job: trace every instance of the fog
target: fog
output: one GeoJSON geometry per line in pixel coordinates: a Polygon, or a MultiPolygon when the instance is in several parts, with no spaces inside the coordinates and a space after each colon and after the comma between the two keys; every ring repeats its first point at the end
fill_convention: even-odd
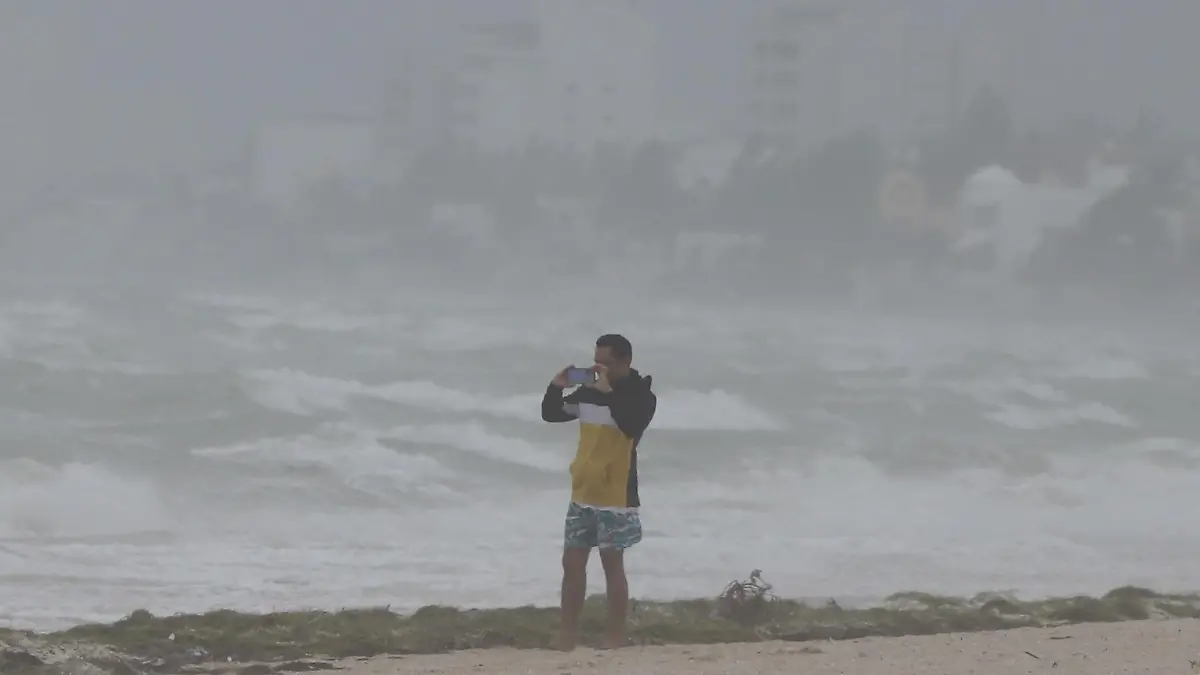
{"type": "Polygon", "coordinates": [[[1200,14],[1192,2],[1056,2],[911,1],[822,4],[838,15],[769,19],[784,4],[665,0],[609,20],[590,35],[570,33],[592,19],[545,15],[545,3],[513,0],[205,3],[7,1],[3,6],[0,202],[5,272],[25,284],[101,281],[131,285],[238,283],[336,287],[350,282],[400,283],[402,269],[429,283],[498,288],[548,266],[568,283],[608,272],[615,282],[737,296],[867,302],[883,288],[933,302],[928,288],[972,287],[971,298],[1023,292],[1151,293],[1154,305],[1194,281],[1197,235],[1195,135],[1200,133],[1200,93],[1185,83],[1197,56],[1190,29],[1200,14]],[[483,25],[540,24],[531,43],[517,47],[483,35],[483,25]],[[881,192],[902,172],[897,200],[916,199],[918,213],[893,214],[881,192]],[[1011,185],[980,188],[971,179],[985,169],[1011,185]],[[552,129],[564,115],[582,116],[571,129],[552,129]],[[582,88],[569,111],[561,86],[582,88]]]}
{"type": "Polygon", "coordinates": [[[577,430],[544,421],[546,383],[566,364],[589,364],[599,334],[626,334],[660,401],[638,459],[647,538],[628,562],[636,598],[714,597],[730,580],[760,568],[779,594],[868,604],[909,588],[949,595],[1008,588],[1027,594],[1099,594],[1126,583],[1162,590],[1200,588],[1195,516],[1200,484],[1200,349],[1193,340],[1200,270],[1200,89],[1194,86],[1200,5],[1193,0],[761,0],[0,0],[0,598],[0,624],[52,627],[115,619],[141,606],[161,615],[226,607],[245,611],[305,607],[556,604],[563,520],[577,430]]]}

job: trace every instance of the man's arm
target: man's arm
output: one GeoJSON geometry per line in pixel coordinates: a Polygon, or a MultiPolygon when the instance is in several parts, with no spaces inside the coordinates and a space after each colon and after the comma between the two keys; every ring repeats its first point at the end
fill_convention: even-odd
{"type": "Polygon", "coordinates": [[[577,391],[563,397],[563,389],[554,384],[549,384],[542,400],[542,419],[547,422],[556,423],[574,421],[578,415],[578,405],[575,401],[577,391]]]}
{"type": "Polygon", "coordinates": [[[610,394],[609,409],[612,419],[620,431],[629,438],[636,439],[642,435],[648,427],[656,411],[656,396],[648,386],[616,391],[610,394]]]}

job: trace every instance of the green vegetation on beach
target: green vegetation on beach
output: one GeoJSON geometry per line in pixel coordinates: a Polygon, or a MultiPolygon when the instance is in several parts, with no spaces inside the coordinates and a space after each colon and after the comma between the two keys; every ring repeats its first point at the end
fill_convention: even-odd
{"type": "MultiPolygon", "coordinates": [[[[528,607],[474,610],[429,605],[408,616],[380,608],[250,614],[228,610],[160,617],[141,609],[114,623],[81,625],[56,633],[24,636],[25,645],[105,645],[156,670],[170,670],[185,664],[215,661],[271,662],[316,656],[341,657],[440,652],[487,647],[548,648],[555,642],[558,618],[557,608],[528,607]]],[[[991,630],[1021,627],[1179,617],[1200,618],[1200,595],[1164,594],[1137,587],[1121,587],[1099,597],[1072,597],[1028,601],[998,594],[982,594],[968,599],[917,593],[897,593],[877,608],[842,608],[833,601],[819,606],[774,598],[755,576],[750,582],[732,584],[720,598],[664,602],[634,601],[629,632],[633,644],[750,642],[768,640],[798,641],[991,630]]],[[[583,644],[598,645],[605,625],[603,597],[589,598],[582,625],[583,644]]],[[[0,642],[15,646],[18,632],[0,630],[0,642]]]]}

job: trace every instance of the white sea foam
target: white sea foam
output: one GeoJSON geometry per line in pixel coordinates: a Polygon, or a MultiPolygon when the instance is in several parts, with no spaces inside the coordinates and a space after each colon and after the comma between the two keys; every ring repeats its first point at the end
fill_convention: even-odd
{"type": "Polygon", "coordinates": [[[165,503],[153,482],[147,479],[113,471],[99,464],[69,463],[55,468],[27,459],[0,461],[0,537],[93,537],[169,529],[174,524],[165,509],[165,503]]]}
{"type": "Polygon", "coordinates": [[[199,448],[192,451],[194,456],[225,459],[229,461],[294,468],[310,468],[328,471],[349,486],[359,488],[385,481],[388,489],[399,489],[436,481],[451,474],[433,456],[422,454],[400,454],[381,444],[378,439],[369,435],[330,428],[323,433],[290,437],[262,439],[249,443],[217,448],[199,448]]]}
{"type": "MultiPolygon", "coordinates": [[[[426,381],[395,382],[379,385],[368,385],[360,382],[311,375],[303,372],[289,371],[262,371],[251,374],[249,386],[252,396],[262,405],[288,413],[306,415],[325,410],[345,410],[358,398],[373,398],[435,412],[468,413],[530,421],[539,421],[541,393],[489,395],[461,390],[426,381]]],[[[668,390],[659,394],[661,402],[655,418],[654,428],[668,430],[727,430],[731,431],[778,430],[782,426],[765,413],[748,404],[742,397],[718,389],[706,392],[687,390],[668,390]]]]}
{"type": "MultiPolygon", "coordinates": [[[[1175,587],[1192,583],[1192,571],[1183,561],[1200,553],[1186,506],[1200,486],[1196,478],[1135,463],[1116,464],[1103,471],[1066,465],[1041,478],[1014,480],[992,471],[962,471],[947,479],[895,479],[860,458],[831,458],[804,470],[748,471],[738,476],[646,485],[643,512],[648,541],[629,562],[636,593],[652,587],[659,596],[711,595],[732,577],[763,567],[781,594],[878,597],[899,589],[926,589],[954,593],[1018,586],[1028,593],[1097,592],[1126,582],[1175,587]]],[[[564,505],[560,491],[529,491],[504,503],[466,499],[422,518],[379,511],[293,511],[264,507],[218,529],[202,530],[173,544],[45,544],[32,553],[46,574],[88,569],[99,604],[60,602],[76,618],[112,618],[119,607],[144,606],[158,612],[206,609],[217,604],[260,610],[316,605],[387,603],[402,609],[433,602],[484,605],[553,601],[557,564],[555,533],[564,505]],[[156,584],[130,584],[141,574],[156,584]],[[123,560],[119,569],[103,561],[123,560]]],[[[30,596],[18,592],[16,605],[27,620],[47,610],[27,604],[30,596]]],[[[0,577],[18,564],[32,565],[30,558],[0,559],[0,577]]]]}
{"type": "Polygon", "coordinates": [[[481,422],[471,421],[460,424],[415,425],[392,427],[386,431],[386,438],[407,442],[419,447],[446,446],[463,450],[478,456],[548,472],[565,470],[570,458],[569,448],[560,445],[556,447],[531,442],[521,438],[506,436],[490,430],[481,422]]]}
{"type": "MultiPolygon", "coordinates": [[[[540,421],[541,386],[559,364],[590,352],[594,336],[622,317],[613,309],[574,318],[481,302],[417,301],[291,302],[271,296],[221,296],[179,301],[0,305],[0,466],[0,591],[6,615],[19,624],[47,627],[81,619],[112,619],[140,606],[166,613],[222,606],[255,609],[306,606],[553,603],[573,438],[571,427],[540,421]]],[[[1095,591],[1126,583],[1198,588],[1193,515],[1200,506],[1200,426],[1189,412],[1199,403],[1180,382],[1155,379],[1166,369],[1184,379],[1200,352],[1081,330],[786,313],[742,308],[732,312],[671,307],[624,318],[645,371],[654,375],[660,407],[640,457],[646,540],[630,559],[635,594],[711,595],[732,578],[761,567],[784,594],[873,596],[911,587],[953,593],[1015,587],[1029,593],[1095,591]]]]}
{"type": "Polygon", "coordinates": [[[986,418],[1016,429],[1032,431],[1085,423],[1097,423],[1120,427],[1132,428],[1138,426],[1134,420],[1108,406],[1094,402],[1073,406],[1050,409],[1036,409],[1031,407],[1012,404],[1003,405],[1000,409],[987,413],[986,418]]]}
{"type": "Polygon", "coordinates": [[[717,389],[706,392],[687,390],[667,390],[659,393],[659,402],[654,421],[654,428],[668,430],[718,431],[770,431],[783,429],[783,425],[766,413],[748,403],[744,397],[717,389]]]}
{"type": "Polygon", "coordinates": [[[1130,428],[1137,427],[1137,421],[1110,406],[1094,401],[1076,401],[1064,391],[1047,382],[1020,376],[1007,376],[946,383],[942,383],[947,389],[970,396],[991,409],[983,414],[989,420],[1017,429],[1032,431],[1077,424],[1094,423],[1130,428]]]}

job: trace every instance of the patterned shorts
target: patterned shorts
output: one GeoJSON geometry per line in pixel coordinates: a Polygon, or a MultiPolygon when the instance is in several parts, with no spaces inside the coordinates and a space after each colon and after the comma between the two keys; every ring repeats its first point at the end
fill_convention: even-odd
{"type": "Polygon", "coordinates": [[[615,550],[628,549],[642,540],[642,527],[639,514],[635,512],[617,512],[571,503],[565,519],[565,548],[595,548],[615,550]]]}

